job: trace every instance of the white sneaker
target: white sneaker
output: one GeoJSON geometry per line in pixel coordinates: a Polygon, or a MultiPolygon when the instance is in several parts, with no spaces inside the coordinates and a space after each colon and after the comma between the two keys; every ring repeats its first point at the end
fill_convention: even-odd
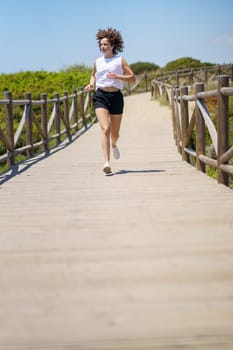
{"type": "Polygon", "coordinates": [[[112,172],[111,170],[111,166],[109,162],[105,162],[104,164],[103,171],[107,174],[108,174],[112,172]]]}
{"type": "Polygon", "coordinates": [[[119,158],[120,160],[120,152],[117,146],[115,146],[112,148],[113,156],[114,158],[118,160],[119,158]]]}

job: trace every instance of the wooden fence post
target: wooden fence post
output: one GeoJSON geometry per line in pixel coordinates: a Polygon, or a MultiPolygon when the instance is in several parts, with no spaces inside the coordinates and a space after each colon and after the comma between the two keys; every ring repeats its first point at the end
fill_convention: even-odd
{"type": "Polygon", "coordinates": [[[56,144],[58,145],[61,141],[61,127],[60,110],[60,101],[59,94],[57,93],[54,94],[55,102],[55,122],[56,136],[56,144]]]}
{"type": "Polygon", "coordinates": [[[180,88],[178,87],[176,87],[175,92],[175,116],[176,134],[176,143],[177,149],[179,153],[182,153],[181,143],[182,139],[181,132],[180,113],[180,88]]]}
{"type": "Polygon", "coordinates": [[[41,99],[42,101],[41,106],[41,110],[42,128],[45,136],[44,143],[44,151],[47,152],[48,150],[48,123],[47,106],[47,94],[43,93],[42,95],[41,93],[41,99]]]}
{"type": "Polygon", "coordinates": [[[154,86],[152,81],[151,83],[151,98],[155,97],[154,96],[154,86]]]}
{"type": "Polygon", "coordinates": [[[197,104],[198,97],[197,96],[198,92],[200,92],[204,91],[204,83],[195,83],[195,92],[196,96],[195,107],[195,112],[196,132],[196,167],[197,169],[203,171],[201,172],[205,172],[205,164],[200,161],[199,159],[199,155],[204,155],[205,153],[205,124],[202,116],[197,104]]]}
{"type": "Polygon", "coordinates": [[[193,80],[194,76],[193,69],[191,69],[189,75],[189,84],[192,85],[193,84],[193,80]]]}
{"type": "Polygon", "coordinates": [[[180,72],[176,71],[176,85],[179,85],[179,73],[180,72]]]}
{"type": "Polygon", "coordinates": [[[176,119],[176,115],[175,117],[176,112],[176,108],[175,105],[176,107],[175,96],[176,92],[175,92],[177,87],[175,84],[172,88],[171,93],[171,102],[172,116],[173,132],[173,137],[175,141],[176,145],[177,143],[177,136],[176,119]]]}
{"type": "Polygon", "coordinates": [[[128,81],[127,86],[128,95],[131,95],[131,82],[130,84],[128,81]]]}
{"type": "Polygon", "coordinates": [[[154,90],[153,94],[155,99],[158,99],[159,98],[159,94],[158,81],[156,80],[154,84],[154,90]]]}
{"type": "Polygon", "coordinates": [[[7,150],[7,153],[10,153],[7,162],[9,167],[15,164],[15,159],[14,152],[15,148],[14,143],[14,131],[13,112],[12,93],[10,92],[4,92],[4,98],[8,100],[9,100],[9,102],[5,107],[6,114],[5,114],[6,134],[7,139],[11,147],[11,150],[7,150]]]}
{"type": "Polygon", "coordinates": [[[85,109],[84,111],[84,89],[82,86],[80,90],[81,92],[79,102],[80,102],[80,106],[81,116],[83,124],[83,125],[86,129],[85,109]]]}
{"type": "Polygon", "coordinates": [[[207,85],[208,83],[208,72],[206,68],[204,71],[204,80],[207,85]]]}
{"type": "Polygon", "coordinates": [[[64,98],[64,118],[66,122],[65,124],[66,128],[66,131],[68,139],[71,139],[70,127],[69,114],[69,108],[68,93],[66,90],[64,93],[65,100],[64,98]]]}
{"type": "Polygon", "coordinates": [[[93,92],[91,91],[89,91],[87,92],[88,96],[88,109],[87,111],[89,116],[90,114],[90,120],[92,120],[93,114],[92,110],[93,102],[93,98],[92,100],[93,92]]]}
{"type": "Polygon", "coordinates": [[[25,120],[26,126],[26,145],[30,145],[31,146],[26,152],[28,157],[32,157],[33,155],[33,138],[32,119],[32,106],[31,97],[31,93],[26,93],[25,95],[25,99],[29,101],[25,103],[27,104],[25,105],[26,109],[26,122],[25,120]]]}
{"type": "Polygon", "coordinates": [[[188,105],[188,101],[186,101],[182,98],[184,95],[188,95],[188,87],[184,86],[185,87],[181,87],[181,97],[180,95],[181,101],[180,99],[181,107],[181,125],[182,143],[182,159],[188,162],[190,162],[190,159],[189,154],[186,153],[184,149],[187,145],[185,143],[186,138],[187,134],[187,130],[189,123],[189,116],[188,105]]]}
{"type": "Polygon", "coordinates": [[[217,124],[218,140],[217,165],[218,163],[218,182],[226,185],[227,187],[229,184],[229,178],[228,174],[222,171],[220,167],[220,159],[223,154],[228,150],[229,144],[229,96],[224,96],[221,92],[221,87],[229,87],[229,76],[223,76],[218,76],[218,91],[217,95],[218,107],[217,124]]]}
{"type": "Polygon", "coordinates": [[[77,132],[79,128],[78,127],[78,111],[77,96],[77,90],[74,90],[73,93],[74,94],[73,99],[73,110],[74,120],[76,125],[75,127],[75,131],[77,132]]]}
{"type": "Polygon", "coordinates": [[[148,76],[146,72],[145,72],[144,76],[145,82],[145,90],[147,93],[148,89],[148,76]]]}

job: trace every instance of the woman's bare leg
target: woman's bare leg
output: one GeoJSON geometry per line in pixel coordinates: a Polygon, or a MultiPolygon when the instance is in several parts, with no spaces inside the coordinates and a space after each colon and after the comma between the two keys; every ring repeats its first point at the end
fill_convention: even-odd
{"type": "Polygon", "coordinates": [[[103,108],[97,108],[95,112],[101,129],[102,134],[101,135],[101,141],[103,152],[105,162],[110,161],[110,141],[111,123],[110,116],[108,110],[107,110],[103,108]]]}
{"type": "Polygon", "coordinates": [[[122,116],[123,115],[110,115],[111,125],[111,137],[112,147],[116,146],[116,144],[118,140],[120,135],[119,134],[121,124],[122,116]]]}

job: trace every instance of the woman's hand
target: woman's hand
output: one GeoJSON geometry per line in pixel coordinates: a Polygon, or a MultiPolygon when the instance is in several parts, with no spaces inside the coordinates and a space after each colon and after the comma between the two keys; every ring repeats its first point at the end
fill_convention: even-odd
{"type": "Polygon", "coordinates": [[[107,74],[107,78],[110,79],[117,79],[117,74],[112,72],[108,72],[107,74]]]}
{"type": "Polygon", "coordinates": [[[94,89],[94,85],[90,84],[88,84],[85,88],[85,90],[92,91],[94,89]]]}

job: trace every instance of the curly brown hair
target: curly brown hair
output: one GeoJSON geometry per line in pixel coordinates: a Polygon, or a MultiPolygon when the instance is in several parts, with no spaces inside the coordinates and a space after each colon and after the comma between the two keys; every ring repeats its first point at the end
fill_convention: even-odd
{"type": "Polygon", "coordinates": [[[111,45],[111,46],[115,47],[113,49],[113,53],[116,54],[119,52],[122,52],[124,47],[124,42],[120,32],[117,30],[111,27],[110,26],[107,30],[105,29],[99,29],[96,35],[96,39],[98,40],[99,48],[100,46],[101,39],[106,38],[108,39],[111,45]]]}

